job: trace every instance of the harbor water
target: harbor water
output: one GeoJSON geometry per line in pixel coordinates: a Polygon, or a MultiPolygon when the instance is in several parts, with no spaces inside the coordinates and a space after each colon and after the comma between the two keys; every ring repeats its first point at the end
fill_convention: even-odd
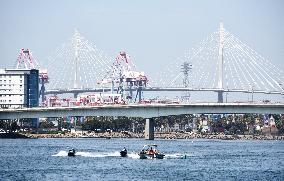
{"type": "Polygon", "coordinates": [[[62,139],[0,139],[0,180],[98,180],[284,180],[284,141],[242,140],[207,140],[199,139],[177,140],[157,140],[149,141],[142,139],[101,139],[84,138],[62,139]],[[153,159],[145,160],[139,159],[137,154],[145,144],[157,144],[159,150],[165,154],[165,158],[157,160],[153,159]],[[68,157],[67,154],[69,148],[75,148],[77,152],[75,157],[68,157]],[[128,149],[128,157],[120,157],[119,151],[125,147],[128,149]]]}

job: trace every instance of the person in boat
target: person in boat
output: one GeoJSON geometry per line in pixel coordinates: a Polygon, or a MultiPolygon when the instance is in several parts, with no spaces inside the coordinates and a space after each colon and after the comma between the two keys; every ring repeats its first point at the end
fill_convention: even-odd
{"type": "Polygon", "coordinates": [[[120,153],[121,156],[124,157],[127,155],[127,151],[125,147],[124,148],[120,153]]]}
{"type": "Polygon", "coordinates": [[[155,153],[152,147],[151,147],[149,151],[149,154],[154,154],[155,153]]]}
{"type": "Polygon", "coordinates": [[[155,149],[153,149],[154,154],[157,154],[159,152],[155,149]]]}
{"type": "Polygon", "coordinates": [[[75,149],[73,148],[68,150],[70,151],[68,152],[71,152],[75,153],[75,149]]]}
{"type": "Polygon", "coordinates": [[[74,149],[70,149],[68,153],[68,156],[75,156],[75,149],[73,148],[74,149]]]}

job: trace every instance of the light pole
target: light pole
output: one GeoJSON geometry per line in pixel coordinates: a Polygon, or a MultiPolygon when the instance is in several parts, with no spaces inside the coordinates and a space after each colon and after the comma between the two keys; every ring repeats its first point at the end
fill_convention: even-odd
{"type": "Polygon", "coordinates": [[[254,89],[253,91],[253,85],[252,88],[252,103],[253,101],[253,95],[254,91],[253,93],[254,89]]]}
{"type": "MultiPolygon", "coordinates": [[[[284,87],[282,83],[280,82],[278,83],[281,88],[281,92],[282,90],[281,95],[284,94],[284,87]]],[[[284,98],[283,96],[282,98],[284,98]]]]}
{"type": "Polygon", "coordinates": [[[250,83],[251,89],[251,102],[253,102],[253,98],[254,88],[254,84],[252,83],[250,83]]]}
{"type": "Polygon", "coordinates": [[[227,102],[228,92],[229,90],[227,86],[226,98],[226,104],[227,102]]]}

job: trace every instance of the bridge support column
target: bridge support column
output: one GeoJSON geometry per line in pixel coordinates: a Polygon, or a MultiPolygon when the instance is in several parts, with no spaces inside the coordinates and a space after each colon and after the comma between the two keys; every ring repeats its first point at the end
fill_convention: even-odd
{"type": "Polygon", "coordinates": [[[143,88],[139,87],[138,97],[139,101],[139,104],[141,102],[142,98],[142,89],[143,88]]]}
{"type": "Polygon", "coordinates": [[[145,139],[148,140],[154,140],[154,119],[152,118],[148,118],[146,119],[145,130],[145,139]]]}
{"type": "Polygon", "coordinates": [[[41,99],[41,103],[44,103],[45,99],[45,88],[44,83],[42,83],[40,93],[41,99]]]}
{"type": "Polygon", "coordinates": [[[218,103],[223,103],[223,91],[216,92],[218,93],[218,103]]]}

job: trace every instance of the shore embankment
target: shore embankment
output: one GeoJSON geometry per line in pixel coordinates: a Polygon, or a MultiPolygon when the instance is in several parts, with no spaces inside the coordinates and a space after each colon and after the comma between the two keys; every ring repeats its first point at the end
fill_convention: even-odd
{"type": "Polygon", "coordinates": [[[31,137],[25,134],[13,133],[1,133],[0,135],[0,139],[16,139],[18,138],[27,139],[31,137]]]}
{"type": "MultiPolygon", "coordinates": [[[[238,135],[216,134],[211,134],[189,133],[177,133],[173,132],[169,133],[161,133],[157,132],[156,134],[155,132],[155,138],[164,139],[211,139],[232,140],[284,140],[284,135],[238,135]]],[[[32,138],[104,138],[108,139],[113,138],[144,138],[144,134],[142,133],[135,133],[127,132],[129,133],[114,132],[108,133],[110,132],[102,133],[83,133],[79,132],[77,133],[71,133],[43,134],[35,134],[23,133],[21,134],[25,137],[32,138]]]]}

